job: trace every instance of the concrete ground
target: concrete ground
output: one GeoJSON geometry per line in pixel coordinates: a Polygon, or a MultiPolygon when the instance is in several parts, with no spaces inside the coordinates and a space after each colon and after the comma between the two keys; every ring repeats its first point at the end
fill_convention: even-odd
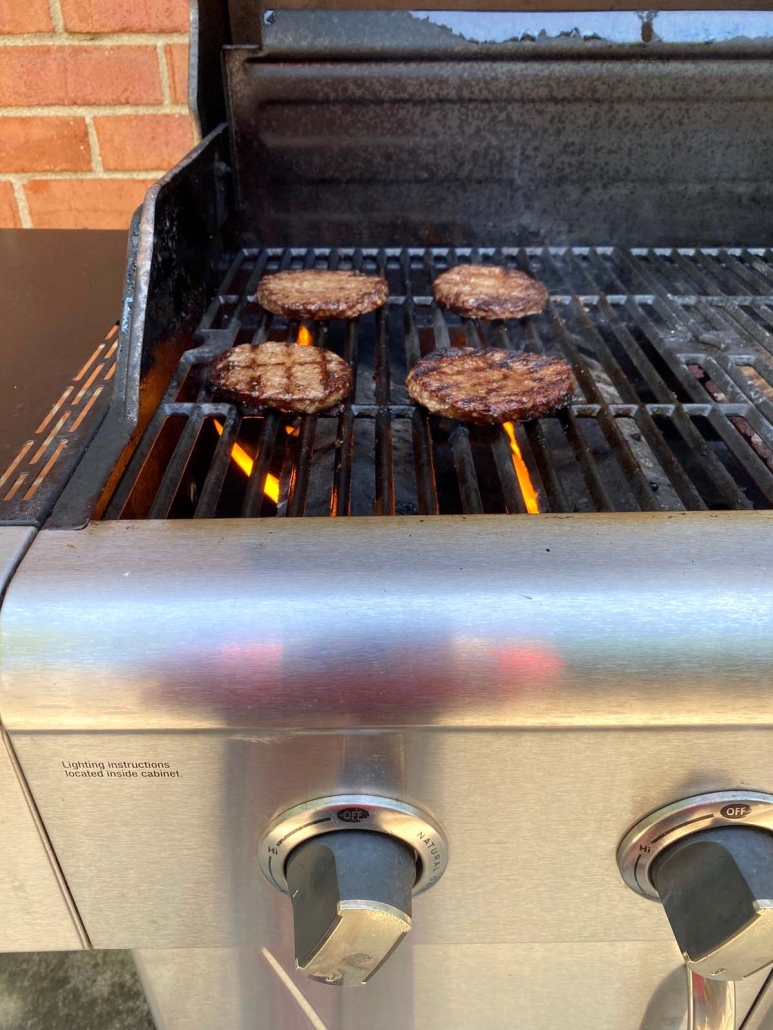
{"type": "Polygon", "coordinates": [[[0,954],[0,1030],[155,1030],[130,954],[125,952],[96,952],[15,954],[0,954]]]}

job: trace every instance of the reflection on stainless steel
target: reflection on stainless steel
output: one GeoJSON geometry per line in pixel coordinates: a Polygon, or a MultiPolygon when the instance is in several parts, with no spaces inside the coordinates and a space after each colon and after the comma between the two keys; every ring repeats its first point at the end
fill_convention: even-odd
{"type": "Polygon", "coordinates": [[[1,709],[11,729],[304,728],[431,725],[479,727],[511,726],[769,725],[773,716],[769,679],[773,655],[773,581],[759,570],[773,566],[773,513],[755,511],[737,519],[732,513],[556,516],[516,521],[495,517],[334,520],[218,521],[216,535],[206,521],[95,524],[80,532],[42,531],[10,589],[0,628],[4,653],[1,709]],[[317,685],[313,704],[307,703],[310,679],[317,685]]]}
{"type": "Polygon", "coordinates": [[[770,1001],[773,996],[773,973],[769,973],[743,1023],[743,1030],[769,1030],[773,1024],[773,1008],[770,1001]]]}
{"type": "Polygon", "coordinates": [[[664,979],[653,990],[647,1004],[637,1030],[650,1030],[658,1028],[682,1027],[685,1022],[687,999],[684,980],[684,966],[672,969],[664,979]]]}
{"type": "Polygon", "coordinates": [[[4,731],[0,727],[0,804],[2,811],[2,831],[0,835],[0,951],[80,950],[88,945],[88,939],[79,919],[24,783],[17,771],[11,747],[4,731]]]}
{"type": "Polygon", "coordinates": [[[0,526],[0,602],[2,600],[7,584],[12,574],[25,552],[32,542],[35,536],[35,529],[24,526],[0,526]]]}
{"type": "Polygon", "coordinates": [[[340,1005],[342,993],[317,984],[294,972],[292,954],[275,945],[271,948],[246,946],[239,949],[140,950],[134,952],[134,959],[158,1030],[256,1030],[268,1026],[289,1030],[337,1030],[340,1026],[340,1005]]]}
{"type": "MultiPolygon", "coordinates": [[[[19,769],[9,740],[0,724],[0,810],[2,814],[2,830],[0,834],[0,951],[55,950],[76,950],[86,946],[87,938],[68,893],[32,799],[19,769]]],[[[26,527],[0,527],[0,601],[9,577],[34,537],[36,530],[26,527]]]]}
{"type": "Polygon", "coordinates": [[[705,979],[694,971],[687,969],[688,1001],[688,1030],[735,1030],[735,986],[732,982],[705,979]]]}
{"type": "Polygon", "coordinates": [[[314,1030],[327,1030],[316,1011],[301,992],[276,958],[267,948],[262,948],[261,954],[302,1010],[314,1030]]]}
{"type": "MultiPolygon", "coordinates": [[[[393,1030],[431,1025],[458,1030],[519,1027],[582,1030],[687,1030],[687,999],[683,967],[661,942],[501,944],[494,941],[476,946],[411,947],[407,941],[365,989],[336,991],[310,981],[293,971],[291,954],[270,949],[276,966],[258,949],[230,950],[143,951],[135,955],[142,978],[158,1022],[158,1030],[250,1030],[269,1025],[288,1030],[340,1030],[393,1030]],[[658,1009],[648,1005],[666,979],[671,988],[658,1009]],[[197,987],[205,976],[211,988],[204,997],[197,987]],[[577,991],[577,984],[591,984],[594,990],[577,991]],[[318,1024],[307,1012],[307,1007],[317,1014],[318,1024]],[[571,1005],[571,1019],[567,1019],[567,998],[571,1005]]],[[[756,977],[754,982],[739,984],[738,1017],[740,1022],[764,980],[756,977]]]]}

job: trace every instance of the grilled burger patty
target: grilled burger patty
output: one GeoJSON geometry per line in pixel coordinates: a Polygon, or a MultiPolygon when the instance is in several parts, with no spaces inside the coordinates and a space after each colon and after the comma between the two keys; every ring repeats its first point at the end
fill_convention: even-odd
{"type": "Polygon", "coordinates": [[[341,357],[326,349],[292,343],[267,342],[257,346],[246,344],[238,345],[217,358],[210,369],[208,380],[211,387],[218,396],[253,407],[271,407],[285,411],[313,414],[327,409],[345,399],[352,389],[352,370],[341,357]]]}
{"type": "Polygon", "coordinates": [[[452,311],[464,316],[490,320],[517,318],[541,312],[547,302],[549,294],[544,284],[517,270],[498,266],[468,265],[459,265],[440,275],[434,282],[433,289],[437,302],[452,311]]]}
{"type": "Polygon", "coordinates": [[[354,271],[304,270],[300,271],[287,271],[267,276],[261,280],[257,293],[257,301],[266,309],[275,314],[298,319],[308,318],[321,320],[336,318],[353,318],[381,307],[386,302],[388,295],[388,284],[382,277],[367,275],[354,271]]]}
{"type": "Polygon", "coordinates": [[[416,364],[407,377],[408,390],[412,400],[439,415],[476,423],[501,423],[509,421],[521,421],[543,417],[568,404],[572,397],[574,382],[570,365],[566,361],[532,354],[517,354],[501,349],[452,348],[436,351],[416,364]]]}

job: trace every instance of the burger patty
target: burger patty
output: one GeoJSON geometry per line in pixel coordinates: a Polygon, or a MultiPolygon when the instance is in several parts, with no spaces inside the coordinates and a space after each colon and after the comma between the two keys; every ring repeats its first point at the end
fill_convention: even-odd
{"type": "Polygon", "coordinates": [[[321,320],[336,318],[353,318],[381,307],[386,302],[388,295],[388,285],[384,278],[352,271],[302,270],[298,271],[287,271],[267,276],[260,281],[257,293],[257,300],[265,309],[275,314],[298,319],[307,318],[321,320]]]}
{"type": "Polygon", "coordinates": [[[517,270],[498,266],[470,265],[459,265],[440,275],[434,282],[433,289],[437,302],[450,310],[463,316],[490,320],[518,318],[541,312],[547,302],[549,294],[544,284],[517,270]]]}
{"type": "Polygon", "coordinates": [[[574,381],[570,365],[566,361],[532,354],[517,354],[501,349],[456,348],[439,350],[419,361],[406,378],[411,399],[439,415],[475,423],[501,423],[511,421],[522,421],[543,417],[568,404],[573,394],[574,381]]]}
{"type": "Polygon", "coordinates": [[[246,344],[238,345],[217,358],[209,370],[208,383],[218,396],[253,407],[270,407],[285,411],[312,414],[325,410],[345,399],[352,390],[352,371],[347,362],[329,350],[292,343],[267,342],[257,346],[246,344]]]}

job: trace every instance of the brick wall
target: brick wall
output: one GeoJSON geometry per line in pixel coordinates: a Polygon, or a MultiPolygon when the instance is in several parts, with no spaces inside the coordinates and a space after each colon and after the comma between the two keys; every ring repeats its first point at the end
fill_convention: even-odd
{"type": "Polygon", "coordinates": [[[148,186],[190,149],[194,141],[194,129],[187,107],[187,0],[0,0],[0,227],[125,228],[148,186]]]}

